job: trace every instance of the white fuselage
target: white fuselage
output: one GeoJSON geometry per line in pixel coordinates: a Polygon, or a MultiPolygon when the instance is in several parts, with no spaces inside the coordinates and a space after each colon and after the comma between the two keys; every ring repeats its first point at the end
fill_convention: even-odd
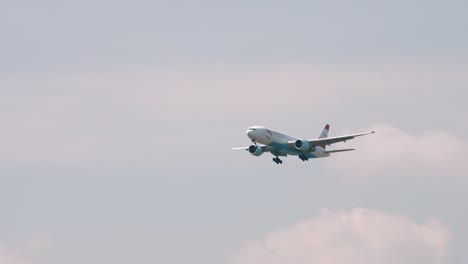
{"type": "Polygon", "coordinates": [[[274,149],[274,151],[279,153],[283,155],[299,155],[304,154],[308,155],[312,158],[328,157],[330,155],[324,152],[324,149],[320,147],[316,147],[315,150],[311,151],[304,152],[293,147],[287,144],[289,142],[299,140],[297,138],[278,132],[272,130],[264,127],[259,126],[255,126],[248,129],[246,133],[249,138],[253,141],[270,147],[274,149]]]}

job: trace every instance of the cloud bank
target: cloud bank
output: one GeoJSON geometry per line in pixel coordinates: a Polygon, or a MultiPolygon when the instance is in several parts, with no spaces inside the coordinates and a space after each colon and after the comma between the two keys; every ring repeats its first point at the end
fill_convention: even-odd
{"type": "Polygon", "coordinates": [[[382,175],[390,175],[394,177],[404,173],[405,176],[412,175],[418,175],[443,177],[458,176],[465,175],[468,171],[468,166],[465,162],[468,158],[466,150],[468,145],[463,139],[447,132],[439,131],[425,131],[421,133],[415,134],[404,131],[385,124],[373,125],[369,130],[377,131],[377,133],[367,137],[357,139],[352,142],[352,146],[358,150],[350,155],[335,155],[334,158],[327,161],[329,166],[333,169],[337,170],[346,175],[370,177],[382,175]]]}
{"type": "MultiPolygon", "coordinates": [[[[458,93],[467,82],[466,65],[447,66],[407,65],[401,62],[389,65],[384,64],[368,65],[306,65],[302,64],[256,65],[245,67],[237,65],[224,65],[190,66],[171,68],[97,69],[68,72],[49,72],[40,74],[0,76],[0,84],[3,93],[0,99],[0,127],[2,131],[0,165],[18,167],[86,167],[125,168],[132,167],[155,168],[155,160],[165,161],[157,165],[173,164],[169,157],[188,151],[186,147],[172,142],[190,142],[197,155],[210,155],[206,143],[225,144],[221,149],[230,148],[233,135],[245,136],[236,132],[254,124],[264,124],[281,130],[287,128],[290,133],[299,137],[309,135],[313,123],[321,128],[325,122],[331,122],[338,117],[341,127],[362,123],[367,126],[370,120],[382,121],[382,115],[397,121],[407,116],[416,104],[424,113],[434,109],[434,99],[445,107],[430,115],[418,115],[417,119],[423,121],[442,115],[444,120],[453,116],[454,108],[464,105],[463,95],[458,93]],[[394,110],[395,104],[399,104],[399,111],[394,110]]],[[[385,151],[384,141],[373,146],[375,151],[385,151]]],[[[445,145],[427,146],[434,152],[440,151],[445,145]]],[[[429,135],[440,139],[441,135],[429,135]]],[[[457,117],[458,123],[465,123],[457,117]]],[[[383,122],[395,123],[388,119],[383,122]]]]}
{"type": "Polygon", "coordinates": [[[41,232],[37,232],[32,234],[24,241],[15,247],[10,246],[0,245],[0,264],[32,264],[36,263],[45,256],[52,251],[53,247],[52,241],[50,237],[47,233],[41,232]]]}
{"type": "Polygon", "coordinates": [[[4,248],[0,247],[0,264],[32,264],[32,262],[24,257],[14,252],[9,251],[4,248]]]}
{"type": "Polygon", "coordinates": [[[435,220],[431,220],[423,224],[414,223],[402,216],[392,215],[377,211],[359,208],[349,211],[338,211],[324,210],[317,216],[289,227],[269,233],[261,240],[247,242],[234,256],[232,262],[234,264],[308,264],[312,263],[325,264],[376,264],[414,263],[437,264],[446,263],[450,237],[447,228],[441,223],[435,220]]]}

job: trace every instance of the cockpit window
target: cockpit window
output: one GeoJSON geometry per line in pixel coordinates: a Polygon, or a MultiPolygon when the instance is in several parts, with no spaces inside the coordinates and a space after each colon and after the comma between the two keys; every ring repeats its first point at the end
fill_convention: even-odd
{"type": "Polygon", "coordinates": [[[255,131],[257,129],[253,128],[249,128],[249,130],[255,131]]]}

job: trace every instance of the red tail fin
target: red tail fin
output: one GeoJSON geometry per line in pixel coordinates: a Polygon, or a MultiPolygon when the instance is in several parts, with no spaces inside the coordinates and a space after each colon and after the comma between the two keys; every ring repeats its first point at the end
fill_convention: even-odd
{"type": "MultiPolygon", "coordinates": [[[[330,127],[329,123],[328,125],[327,123],[325,127],[322,132],[323,133],[321,133],[319,138],[327,138],[328,136],[328,134],[330,127]]],[[[319,146],[322,147],[324,150],[326,147],[326,145],[321,145],[323,146],[319,146]]]]}

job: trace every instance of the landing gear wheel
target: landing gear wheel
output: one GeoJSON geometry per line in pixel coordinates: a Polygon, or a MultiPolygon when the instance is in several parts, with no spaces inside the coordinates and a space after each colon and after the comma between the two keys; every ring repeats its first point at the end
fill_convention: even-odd
{"type": "Polygon", "coordinates": [[[276,164],[282,164],[282,160],[277,157],[276,157],[272,159],[276,164]]]}

